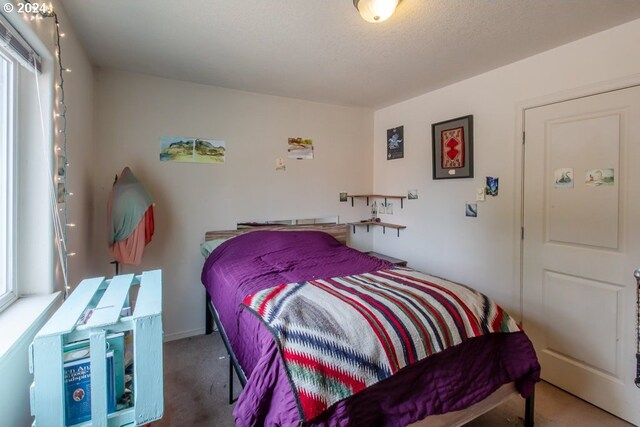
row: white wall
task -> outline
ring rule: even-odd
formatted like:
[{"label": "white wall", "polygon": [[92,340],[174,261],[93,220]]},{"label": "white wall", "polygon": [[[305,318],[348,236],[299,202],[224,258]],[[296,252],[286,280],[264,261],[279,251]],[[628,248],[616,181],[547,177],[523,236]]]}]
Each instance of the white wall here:
[{"label": "white wall", "polygon": [[[8,19],[17,26],[21,33],[39,52],[44,58],[43,74],[39,79],[41,96],[43,100],[45,129],[45,154],[48,158],[43,157],[42,138],[35,86],[25,91],[21,111],[34,119],[37,126],[21,130],[19,154],[22,155],[20,172],[23,186],[19,195],[19,203],[24,212],[19,219],[20,245],[17,262],[23,270],[19,278],[19,291],[23,294],[43,294],[62,289],[62,283],[54,278],[53,240],[47,190],[37,179],[37,174],[28,171],[47,174],[46,163],[53,159],[53,124],[50,112],[54,97],[53,77],[55,72],[53,35],[54,24],[52,19],[28,21],[13,13]],[[69,23],[64,10],[57,0],[52,3],[59,17],[61,30],[67,35],[62,39],[62,50],[64,66],[73,69],[65,78],[65,92],[68,109],[68,157],[70,162],[68,184],[75,196],[69,199],[69,219],[78,225],[69,235],[70,249],[78,253],[77,258],[70,258],[69,265],[70,284],[75,284],[83,277],[91,274],[92,203],[93,130],[93,67],[81,47]],[[0,389],[0,427],[30,426],[32,421],[29,408],[29,387],[33,379],[28,370],[28,346],[46,318],[48,311],[39,318],[0,361],[0,376],[3,380]],[[25,323],[33,316],[23,316]],[[47,183],[49,177],[42,177]]]},{"label": "white wall", "polygon": [[[388,219],[408,226],[399,238],[375,233],[374,250],[406,259],[415,268],[473,286],[490,295],[516,316],[519,312],[520,283],[517,264],[519,259],[519,237],[516,231],[519,224],[519,191],[516,184],[519,164],[518,106],[530,100],[628,77],[640,72],[640,53],[637,42],[640,38],[640,19],[629,23],[412,99],[376,111],[374,121],[374,192],[406,194],[408,189],[419,189],[419,200],[406,201],[405,209]],[[474,115],[475,179],[432,180],[431,124],[469,114]],[[499,195],[478,203],[478,218],[465,218],[464,201],[474,201],[476,188],[484,186],[486,176],[500,177]],[[404,124],[405,159],[386,161],[386,129]]]},{"label": "white wall", "polygon": [[[110,70],[99,70],[97,80],[96,127],[95,254],[101,273],[111,276],[114,272],[106,246],[106,201],[116,173],[128,166],[145,185],[155,200],[156,234],[146,250],[141,266],[126,266],[123,270],[130,273],[162,267],[164,292],[164,329],[166,338],[171,339],[204,332],[204,288],[199,280],[203,261],[199,247],[207,230],[234,229],[237,221],[248,220],[302,218],[338,215],[342,221],[361,219],[367,212],[338,201],[339,191],[366,192],[372,189],[372,143],[373,115],[371,110],[336,106],[238,91]],[[159,140],[161,136],[201,137],[226,141],[226,163],[221,165],[159,162]],[[287,137],[313,138],[316,159],[301,161],[287,159],[286,172],[275,172],[276,157],[287,157]],[[355,246],[367,248],[371,243],[370,235],[360,232]]]}]

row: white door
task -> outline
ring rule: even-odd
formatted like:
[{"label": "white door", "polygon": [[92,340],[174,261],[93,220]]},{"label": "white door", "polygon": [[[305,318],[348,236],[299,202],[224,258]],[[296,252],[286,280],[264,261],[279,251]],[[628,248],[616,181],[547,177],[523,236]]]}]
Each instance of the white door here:
[{"label": "white door", "polygon": [[534,343],[542,368],[543,379],[632,423],[640,425],[640,390],[635,385],[635,323],[636,282],[632,274],[640,265],[640,86],[525,110],[525,119],[523,289],[524,328]]}]

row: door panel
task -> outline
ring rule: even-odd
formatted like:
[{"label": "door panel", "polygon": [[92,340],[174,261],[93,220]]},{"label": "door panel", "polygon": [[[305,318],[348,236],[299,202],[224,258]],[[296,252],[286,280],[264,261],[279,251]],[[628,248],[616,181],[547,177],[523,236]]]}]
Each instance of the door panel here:
[{"label": "door panel", "polygon": [[572,165],[574,180],[573,187],[563,187],[555,188],[555,174],[547,173],[545,187],[549,189],[546,193],[546,207],[547,241],[562,242],[575,245],[586,245],[614,249],[618,249],[619,186],[613,185],[602,185],[598,186],[584,185],[590,170],[600,167],[613,168],[614,174],[619,171],[620,133],[621,112],[611,111],[583,117],[572,117],[568,119],[551,120],[547,122],[546,151],[545,168],[554,171]]},{"label": "door panel", "polygon": [[632,272],[640,266],[640,87],[636,87],[525,110],[524,213],[523,272],[523,320],[525,330],[532,339],[542,366],[542,378],[635,424],[640,424],[640,391],[633,383],[635,375],[635,315],[636,283]]},{"label": "door panel", "polygon": [[[582,278],[562,273],[546,271],[543,284],[544,306],[547,311],[546,321],[551,325],[575,325],[572,329],[560,327],[550,328],[545,331],[547,348],[543,350],[556,356],[562,356],[575,365],[589,367],[616,378],[620,379],[619,357],[622,353],[619,339],[620,319],[619,315],[621,299],[620,295],[622,287],[612,284]],[[566,301],[573,301],[570,310],[565,306]],[[580,299],[574,299],[573,295],[581,295]]]}]

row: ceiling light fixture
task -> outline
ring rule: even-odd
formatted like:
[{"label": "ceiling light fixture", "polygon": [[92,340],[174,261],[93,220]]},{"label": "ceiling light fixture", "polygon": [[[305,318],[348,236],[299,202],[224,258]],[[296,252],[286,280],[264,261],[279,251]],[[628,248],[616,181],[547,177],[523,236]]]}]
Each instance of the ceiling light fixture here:
[{"label": "ceiling light fixture", "polygon": [[366,21],[374,23],[381,22],[389,18],[394,12],[400,0],[353,0],[354,5],[362,17]]}]

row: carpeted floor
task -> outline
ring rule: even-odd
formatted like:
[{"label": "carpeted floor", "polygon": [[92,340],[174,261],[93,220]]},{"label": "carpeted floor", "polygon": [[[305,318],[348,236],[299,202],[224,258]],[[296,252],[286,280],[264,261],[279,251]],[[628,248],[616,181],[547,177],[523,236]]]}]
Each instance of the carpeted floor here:
[{"label": "carpeted floor", "polygon": [[[233,405],[228,405],[228,361],[225,349],[219,334],[215,333],[209,336],[199,336],[171,342],[164,344],[164,361],[165,407],[163,419],[153,423],[153,427],[167,426],[214,427],[231,427],[235,426],[232,414]],[[542,382],[537,386],[535,407],[536,413],[536,427],[630,427],[631,425],[597,408],[546,383]],[[522,426],[522,418],[524,411],[524,399],[514,398],[470,423],[466,427],[503,427]],[[241,389],[239,384],[235,378],[234,390],[237,396]]]}]

